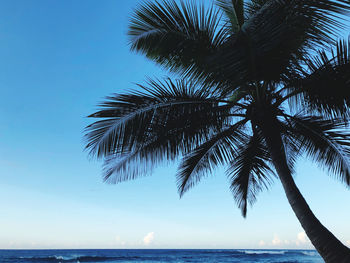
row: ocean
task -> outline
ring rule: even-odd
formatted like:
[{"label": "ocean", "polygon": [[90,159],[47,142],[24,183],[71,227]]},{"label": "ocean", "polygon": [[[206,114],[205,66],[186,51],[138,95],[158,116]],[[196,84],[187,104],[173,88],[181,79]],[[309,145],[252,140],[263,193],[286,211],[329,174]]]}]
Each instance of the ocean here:
[{"label": "ocean", "polygon": [[0,263],[44,263],[49,262],[56,263],[75,262],[73,263],[94,262],[110,263],[115,262],[121,263],[132,262],[145,262],[149,263],[170,262],[176,263],[195,262],[219,263],[232,262],[244,262],[285,263],[319,263],[324,262],[316,251],[310,250],[250,250],[246,249],[232,250],[122,250],[0,250]]}]

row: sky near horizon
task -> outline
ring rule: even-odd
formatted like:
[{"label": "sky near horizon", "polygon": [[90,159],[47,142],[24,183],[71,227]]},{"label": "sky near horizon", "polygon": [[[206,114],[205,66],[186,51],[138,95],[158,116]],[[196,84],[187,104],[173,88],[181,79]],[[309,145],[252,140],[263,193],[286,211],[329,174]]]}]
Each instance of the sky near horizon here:
[{"label": "sky near horizon", "polygon": [[[152,176],[116,185],[102,183],[100,162],[91,159],[84,150],[83,129],[90,121],[85,117],[94,111],[98,102],[111,93],[125,91],[137,88],[133,83],[141,83],[149,76],[164,77],[166,73],[142,56],[129,51],[126,34],[128,18],[139,0],[120,1],[108,0],[101,1],[35,0],[2,0],[0,4],[0,159],[0,249],[67,248],[312,248],[288,203],[277,179],[270,189],[260,194],[257,203],[249,210],[246,220],[242,217],[232,198],[224,172],[220,169],[179,200],[175,182],[176,164],[165,164],[156,169]],[[325,173],[310,161],[301,158],[297,164],[296,182],[311,208],[323,224],[342,241],[350,246],[349,208],[350,190]]]}]

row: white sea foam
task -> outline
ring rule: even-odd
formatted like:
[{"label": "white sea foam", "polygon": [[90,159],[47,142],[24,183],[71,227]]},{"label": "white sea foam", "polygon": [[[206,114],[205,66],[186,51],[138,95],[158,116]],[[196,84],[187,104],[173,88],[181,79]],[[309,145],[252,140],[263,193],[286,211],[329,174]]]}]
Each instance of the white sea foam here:
[{"label": "white sea foam", "polygon": [[285,251],[273,250],[244,250],[240,252],[244,252],[246,254],[278,254],[280,255],[285,254]]},{"label": "white sea foam", "polygon": [[312,256],[317,256],[318,255],[316,251],[303,251],[301,252],[303,255]]},{"label": "white sea foam", "polygon": [[76,257],[66,256],[55,255],[54,258],[58,260],[63,260],[63,261],[76,259]]},{"label": "white sea foam", "polygon": [[80,257],[77,255],[63,256],[59,255],[56,255],[53,257],[57,260],[59,260],[59,263],[64,263],[68,261],[68,262],[72,262],[73,260],[77,260],[77,262],[75,263],[80,263],[78,259]]}]

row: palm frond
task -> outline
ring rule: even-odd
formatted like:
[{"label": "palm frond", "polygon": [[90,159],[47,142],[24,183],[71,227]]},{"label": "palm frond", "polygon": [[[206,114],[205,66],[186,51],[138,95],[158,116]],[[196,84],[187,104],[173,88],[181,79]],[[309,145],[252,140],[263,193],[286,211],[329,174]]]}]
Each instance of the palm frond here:
[{"label": "palm frond", "polygon": [[230,101],[235,103],[240,101],[240,100],[245,98],[248,94],[249,95],[252,90],[249,86],[242,86],[237,88],[230,94],[229,101]]},{"label": "palm frond", "polygon": [[[116,154],[112,154],[106,157],[104,161],[103,170],[103,181],[113,184],[119,183],[124,181],[133,180],[139,177],[143,176],[150,175],[155,165],[160,163],[168,153],[168,148],[162,148],[163,144],[159,141],[155,141],[148,144],[133,150],[128,153]],[[159,146],[155,148],[151,146]],[[171,153],[171,157],[175,156]]]},{"label": "palm frond", "polygon": [[243,1],[241,0],[216,0],[216,5],[219,6],[224,13],[226,17],[226,22],[229,26],[232,32],[233,33],[237,33],[240,29],[244,22],[244,14]]},{"label": "palm frond", "polygon": [[341,40],[337,43],[336,49],[332,51],[330,56],[324,51],[320,51],[318,55],[311,60],[308,61],[309,73],[301,80],[296,80],[294,87],[291,91],[294,96],[291,96],[291,102],[295,104],[300,104],[300,102],[304,102],[304,106],[307,106],[311,112],[315,111],[332,117],[336,116],[349,117],[350,93],[350,38],[349,41]]},{"label": "palm frond", "polygon": [[174,82],[169,79],[163,82],[150,80],[147,87],[140,85],[143,90],[142,92],[138,91],[108,97],[106,102],[100,105],[102,109],[89,116],[90,117],[101,119],[86,127],[86,133],[87,143],[86,148],[89,149],[91,154],[99,157],[132,152],[141,145],[146,144],[163,134],[167,134],[186,150],[191,149],[195,145],[200,142],[215,130],[219,130],[225,122],[232,106],[224,103],[220,103],[215,96],[211,96],[208,90],[202,87],[198,87],[196,83],[180,80]]},{"label": "palm frond", "polygon": [[232,32],[233,33],[237,33],[240,29],[239,21],[238,20],[233,4],[231,0],[216,0],[216,5],[221,8],[221,9],[224,13],[226,18],[226,23]]},{"label": "palm frond", "polygon": [[350,12],[350,2],[343,0],[339,1],[333,0],[294,0],[290,1],[278,0],[272,0],[265,3],[258,11],[243,24],[240,34],[233,36],[225,43],[217,54],[212,58],[213,68],[217,67],[222,69],[222,74],[228,79],[237,85],[251,80],[282,81],[288,78],[301,68],[301,64],[305,59],[310,51],[315,49],[323,44],[335,43],[335,39],[340,28],[344,25],[343,20],[339,17]]},{"label": "palm frond", "polygon": [[246,120],[243,120],[213,136],[183,158],[177,176],[177,183],[180,195],[181,196],[201,180],[201,178],[209,173],[218,165],[223,165],[233,158],[235,154],[236,145],[241,141],[244,135],[241,131],[243,125],[245,124]]},{"label": "palm frond", "polygon": [[159,164],[165,161],[173,161],[182,153],[184,146],[174,135],[164,132],[163,134],[159,134],[145,143],[139,145],[128,152],[117,153],[106,156],[105,157],[103,168],[103,177],[104,181],[113,184],[135,179],[142,176],[146,176],[151,174],[154,167]]},{"label": "palm frond", "polygon": [[295,134],[293,132],[289,127],[294,126],[286,116],[284,121],[279,120],[278,123],[280,127],[280,132],[284,148],[285,156],[286,154],[286,159],[289,170],[292,175],[295,171],[295,164],[297,160],[298,157],[302,154],[302,150],[300,149],[299,140],[295,138]]},{"label": "palm frond", "polygon": [[[254,33],[264,34],[262,33],[268,33],[268,30],[273,30],[267,35],[277,37],[276,33],[281,34],[279,36],[284,38],[279,40],[272,38],[276,41],[281,41],[292,40],[297,37],[301,43],[306,45],[311,49],[324,44],[335,43],[335,38],[337,38],[340,30],[345,27],[345,16],[349,14],[350,8],[350,3],[346,0],[293,0],[289,1],[281,0],[273,0],[271,1],[257,1],[260,8],[252,18],[248,20],[244,27],[244,31],[248,33],[252,38],[256,38]],[[288,33],[294,33],[286,39]],[[277,20],[282,23],[280,25],[276,24]]]},{"label": "palm frond", "polygon": [[236,158],[232,159],[229,169],[226,171],[231,181],[230,189],[237,204],[241,211],[243,216],[246,218],[248,202],[251,206],[256,200],[257,194],[264,189],[268,188],[272,181],[271,175],[274,175],[273,170],[269,167],[268,162],[270,162],[270,157],[268,151],[261,137],[257,134],[255,134],[247,139],[245,143],[244,141],[237,150]]},{"label": "palm frond", "polygon": [[248,18],[249,18],[259,11],[268,0],[252,0],[245,3],[245,10],[247,14]]},{"label": "palm frond", "polygon": [[180,5],[174,0],[161,1],[163,2],[153,1],[149,3],[144,3],[136,9],[130,21],[128,34],[130,38],[131,49],[142,53],[152,60],[164,66],[172,71],[194,75],[201,75],[205,64],[205,59],[214,52],[221,43],[225,40],[227,33],[225,29],[218,28],[220,21],[220,16],[219,11],[212,8],[207,9],[202,5],[196,5],[192,2],[188,3],[180,2]]},{"label": "palm frond", "polygon": [[231,0],[234,6],[235,10],[238,20],[240,27],[244,24],[245,20],[244,7],[244,0]]},{"label": "palm frond", "polygon": [[346,128],[346,123],[341,119],[337,119],[329,120],[314,116],[297,116],[290,116],[289,119],[291,125],[290,129],[295,138],[298,142],[298,146],[300,150],[300,153],[304,152],[311,158],[334,174],[339,179],[347,185],[350,186],[350,144],[349,139],[350,133],[343,128]]}]

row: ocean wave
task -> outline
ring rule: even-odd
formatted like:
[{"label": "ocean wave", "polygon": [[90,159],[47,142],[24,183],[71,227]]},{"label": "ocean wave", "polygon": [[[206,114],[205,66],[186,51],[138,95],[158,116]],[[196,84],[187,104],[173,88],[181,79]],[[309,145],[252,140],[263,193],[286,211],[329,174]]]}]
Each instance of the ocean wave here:
[{"label": "ocean wave", "polygon": [[308,251],[298,250],[239,250],[239,252],[249,255],[261,255],[265,254],[274,255],[296,255],[311,256],[315,257],[319,255],[318,254],[317,251],[311,251],[313,250]]},{"label": "ocean wave", "polygon": [[111,261],[132,260],[137,260],[141,259],[141,257],[135,256],[87,256],[75,255],[65,256],[59,255],[56,255],[52,256],[44,256],[24,257],[20,257],[17,259],[26,260],[26,262],[79,262],[98,262]]},{"label": "ocean wave", "polygon": [[318,256],[318,253],[315,251],[303,251],[301,252],[303,255],[310,256]]},{"label": "ocean wave", "polygon": [[278,250],[244,250],[239,252],[242,252],[249,255],[252,254],[258,255],[269,254],[274,255],[274,254],[278,255],[282,255],[286,253],[286,251]]},{"label": "ocean wave", "polygon": [[[126,253],[121,253],[101,251],[72,251],[68,252],[60,251],[52,251],[52,253],[46,251],[42,251],[37,254],[31,254],[13,255],[9,257],[5,257],[10,262],[25,263],[75,263],[94,262],[98,263],[117,262],[145,262],[143,261],[161,262],[174,261],[176,257],[182,262],[195,262],[197,258],[202,258],[206,260],[200,260],[197,262],[212,262],[208,259],[215,258],[220,258],[226,261],[228,257],[238,259],[244,262],[249,262],[257,260],[261,258],[274,258],[280,260],[279,262],[288,262],[287,259],[306,259],[311,260],[319,256],[316,250],[301,250],[247,249],[238,249],[236,250],[189,250],[179,251],[175,250],[163,251],[149,251],[145,253],[141,250],[138,254],[134,251],[130,251]],[[5,258],[0,256],[0,261],[3,262],[1,259]]]}]

